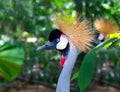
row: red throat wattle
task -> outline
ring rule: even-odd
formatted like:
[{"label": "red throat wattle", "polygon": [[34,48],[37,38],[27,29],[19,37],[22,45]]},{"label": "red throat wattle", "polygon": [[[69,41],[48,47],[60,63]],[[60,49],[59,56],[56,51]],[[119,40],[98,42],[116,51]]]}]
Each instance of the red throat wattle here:
[{"label": "red throat wattle", "polygon": [[66,57],[62,55],[60,58],[60,65],[63,67],[66,60]]}]

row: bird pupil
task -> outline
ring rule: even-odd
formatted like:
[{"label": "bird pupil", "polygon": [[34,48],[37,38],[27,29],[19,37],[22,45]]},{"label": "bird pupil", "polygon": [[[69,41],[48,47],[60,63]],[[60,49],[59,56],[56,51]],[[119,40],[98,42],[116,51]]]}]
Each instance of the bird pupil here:
[{"label": "bird pupil", "polygon": [[57,37],[56,42],[59,42],[61,40],[58,38]]}]

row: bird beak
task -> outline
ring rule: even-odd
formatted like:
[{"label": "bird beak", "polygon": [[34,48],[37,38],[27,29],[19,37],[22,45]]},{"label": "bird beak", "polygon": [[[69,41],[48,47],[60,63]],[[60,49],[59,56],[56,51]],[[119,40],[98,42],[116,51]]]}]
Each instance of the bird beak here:
[{"label": "bird beak", "polygon": [[49,50],[56,49],[56,44],[53,40],[53,42],[49,42],[44,45],[41,46],[36,49],[38,50],[42,50],[40,51],[45,50]]}]

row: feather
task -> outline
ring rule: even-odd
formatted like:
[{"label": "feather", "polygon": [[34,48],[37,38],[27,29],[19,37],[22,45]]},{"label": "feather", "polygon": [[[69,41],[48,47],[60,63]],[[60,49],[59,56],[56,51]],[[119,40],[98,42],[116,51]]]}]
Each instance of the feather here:
[{"label": "feather", "polygon": [[104,18],[102,18],[95,20],[94,25],[94,26],[98,32],[102,34],[106,37],[111,34],[116,33],[119,31],[119,28],[116,23],[113,22],[113,20],[109,20]]},{"label": "feather", "polygon": [[60,16],[55,16],[55,22],[61,31],[63,33],[68,37],[69,41],[71,41],[76,47],[77,48],[82,51],[85,52],[91,49],[92,45],[91,43],[94,39],[93,33],[94,32],[90,31],[90,29],[88,25],[89,24],[88,21],[84,20],[83,21],[79,21],[80,19],[81,18],[76,16],[66,15],[65,14],[61,16],[59,15]]}]

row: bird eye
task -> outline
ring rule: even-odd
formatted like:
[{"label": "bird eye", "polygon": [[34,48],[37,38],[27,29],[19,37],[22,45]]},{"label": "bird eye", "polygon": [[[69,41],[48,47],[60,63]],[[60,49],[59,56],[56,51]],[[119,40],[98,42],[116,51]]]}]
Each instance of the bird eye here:
[{"label": "bird eye", "polygon": [[61,40],[58,38],[57,37],[56,42],[59,42]]}]

